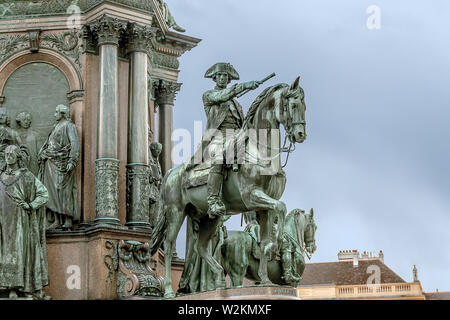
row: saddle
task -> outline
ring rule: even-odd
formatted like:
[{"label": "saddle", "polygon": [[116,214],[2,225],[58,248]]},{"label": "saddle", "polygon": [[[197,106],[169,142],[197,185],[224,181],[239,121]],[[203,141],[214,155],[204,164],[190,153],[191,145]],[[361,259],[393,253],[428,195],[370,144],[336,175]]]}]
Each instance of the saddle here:
[{"label": "saddle", "polygon": [[[193,164],[196,153],[203,151],[201,150],[197,150],[194,156],[189,163],[186,168],[186,173],[183,178],[182,183],[183,188],[188,189],[197,187],[202,186],[207,184],[208,177],[212,167],[211,161],[203,161],[199,164]],[[231,151],[233,147],[235,147],[239,140],[239,134],[231,140],[226,141],[225,150],[224,155],[234,151],[234,159],[233,164],[224,164],[225,169],[224,172],[224,180],[226,180],[228,170],[233,169],[234,171],[238,171],[239,167],[237,163],[238,156],[236,148]],[[202,145],[202,148],[207,148],[207,146]]]},{"label": "saddle", "polygon": [[187,170],[185,175],[183,176],[182,185],[184,189],[188,189],[197,187],[202,186],[207,184],[209,174],[211,170],[212,166],[210,162],[204,162],[197,165]]}]

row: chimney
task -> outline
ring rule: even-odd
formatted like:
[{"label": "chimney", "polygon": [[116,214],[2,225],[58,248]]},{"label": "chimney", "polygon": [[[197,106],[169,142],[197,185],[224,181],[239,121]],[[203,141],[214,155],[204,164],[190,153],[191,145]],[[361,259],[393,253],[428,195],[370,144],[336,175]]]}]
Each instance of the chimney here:
[{"label": "chimney", "polygon": [[359,253],[358,250],[340,250],[338,254],[338,261],[346,261],[351,260],[355,257],[359,257]]},{"label": "chimney", "polygon": [[363,260],[365,260],[369,259],[369,253],[366,251],[364,251],[361,256],[362,261]]},{"label": "chimney", "polygon": [[353,257],[353,266],[354,268],[358,268],[359,264],[359,259],[358,255],[354,256]]}]

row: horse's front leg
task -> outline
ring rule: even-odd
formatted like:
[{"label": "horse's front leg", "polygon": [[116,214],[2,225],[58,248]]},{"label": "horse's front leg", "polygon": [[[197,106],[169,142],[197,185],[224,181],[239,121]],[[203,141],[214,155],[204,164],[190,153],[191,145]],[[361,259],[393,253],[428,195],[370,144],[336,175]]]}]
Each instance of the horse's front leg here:
[{"label": "horse's front leg", "polygon": [[260,240],[261,238],[260,245],[261,255],[258,272],[258,276],[259,276],[263,285],[272,284],[268,276],[267,267],[270,259],[270,255],[272,250],[271,227],[272,223],[267,211],[258,211],[258,222],[260,226]]},{"label": "horse's front leg", "polygon": [[272,242],[271,234],[274,221],[276,216],[278,218],[277,239],[276,239],[279,249],[281,247],[282,235],[284,228],[284,220],[286,213],[286,207],[284,203],[270,197],[260,190],[253,190],[250,195],[251,208],[248,209],[259,212],[259,218],[261,238],[261,258],[258,273],[262,284],[272,284],[268,277],[267,268],[268,261],[271,254]]}]

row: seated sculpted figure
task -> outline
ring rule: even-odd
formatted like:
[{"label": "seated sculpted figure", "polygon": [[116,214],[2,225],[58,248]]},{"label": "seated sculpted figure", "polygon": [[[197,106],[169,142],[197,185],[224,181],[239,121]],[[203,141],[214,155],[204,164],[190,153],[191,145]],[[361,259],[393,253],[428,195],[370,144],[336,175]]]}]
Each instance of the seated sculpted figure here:
[{"label": "seated sculpted figure", "polygon": [[43,299],[49,298],[42,290],[48,283],[48,267],[46,251],[45,224],[45,214],[41,209],[48,199],[48,191],[35,176],[27,169],[21,155],[21,149],[15,145],[6,146],[5,155],[6,167],[0,175],[0,292],[8,294],[10,299],[15,299],[19,297]]},{"label": "seated sculpted figure", "polygon": [[177,31],[181,32],[185,32],[186,30],[178,25],[175,20],[169,9],[167,4],[162,0],[157,0],[157,2],[162,13],[163,17],[169,28],[172,28]]}]

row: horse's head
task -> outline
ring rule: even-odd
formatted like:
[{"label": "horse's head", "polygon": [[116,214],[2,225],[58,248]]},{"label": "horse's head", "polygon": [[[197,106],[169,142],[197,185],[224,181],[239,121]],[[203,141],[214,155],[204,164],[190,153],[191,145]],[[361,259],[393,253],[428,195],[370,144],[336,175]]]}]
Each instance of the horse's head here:
[{"label": "horse's head", "polygon": [[305,246],[306,250],[311,254],[315,252],[317,248],[315,241],[315,233],[317,229],[317,225],[315,224],[314,217],[314,213],[313,209],[311,209],[309,214],[305,215],[306,221],[306,225],[304,234]]},{"label": "horse's head", "polygon": [[299,76],[291,86],[287,86],[284,90],[281,96],[283,100],[280,121],[284,126],[291,143],[302,143],[306,138],[306,121],[305,117],[306,105],[304,100],[305,96],[304,91],[299,84],[300,78]]}]

